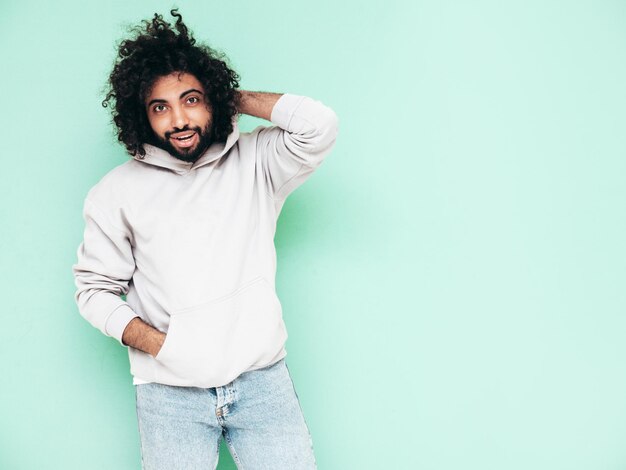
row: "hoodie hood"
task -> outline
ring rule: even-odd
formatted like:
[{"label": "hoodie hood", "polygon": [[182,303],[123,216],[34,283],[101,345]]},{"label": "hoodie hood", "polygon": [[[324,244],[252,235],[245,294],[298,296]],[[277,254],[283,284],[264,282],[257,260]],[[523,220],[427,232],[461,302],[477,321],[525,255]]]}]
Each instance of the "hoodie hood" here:
[{"label": "hoodie hood", "polygon": [[237,141],[240,135],[238,124],[238,115],[235,115],[232,120],[233,128],[232,132],[228,136],[226,142],[218,142],[214,143],[194,162],[185,162],[173,156],[165,150],[150,144],[144,144],[146,155],[142,158],[137,154],[133,158],[140,162],[169,169],[179,174],[185,174],[190,171],[213,162],[219,159],[229,151]]}]

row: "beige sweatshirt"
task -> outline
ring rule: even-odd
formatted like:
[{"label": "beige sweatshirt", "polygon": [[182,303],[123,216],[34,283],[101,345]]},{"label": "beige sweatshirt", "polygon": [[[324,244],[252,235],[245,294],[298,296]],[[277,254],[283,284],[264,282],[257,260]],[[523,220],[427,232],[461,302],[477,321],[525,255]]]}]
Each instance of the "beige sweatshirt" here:
[{"label": "beige sweatshirt", "polygon": [[269,366],[286,355],[284,347],[287,336],[275,288],[276,256],[274,244],[276,221],[286,197],[310,175],[332,148],[338,131],[338,121],[334,112],[319,102],[306,97],[286,94],[276,102],[271,115],[272,127],[259,127],[249,133],[240,133],[234,118],[234,129],[225,143],[213,144],[202,157],[193,164],[180,161],[161,149],[147,145],[144,159],[137,157],[113,169],[89,191],[84,205],[85,233],[73,270],[77,287],[76,298],[80,313],[95,327],[120,341],[126,326],[136,315],[168,335],[157,358],[129,347],[131,370],[136,383],[153,382],[182,386],[214,387],[227,384],[243,372]]}]

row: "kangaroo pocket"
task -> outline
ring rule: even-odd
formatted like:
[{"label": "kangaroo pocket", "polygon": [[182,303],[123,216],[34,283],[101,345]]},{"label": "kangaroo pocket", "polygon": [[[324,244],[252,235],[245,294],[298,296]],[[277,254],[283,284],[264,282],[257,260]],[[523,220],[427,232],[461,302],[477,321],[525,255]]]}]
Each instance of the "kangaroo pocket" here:
[{"label": "kangaroo pocket", "polygon": [[280,305],[273,288],[263,277],[253,280],[230,294],[206,303],[172,313],[166,339],[156,358],[157,364],[156,373],[158,382],[176,385],[214,386],[227,383],[249,368],[266,366],[283,348],[286,336]]}]

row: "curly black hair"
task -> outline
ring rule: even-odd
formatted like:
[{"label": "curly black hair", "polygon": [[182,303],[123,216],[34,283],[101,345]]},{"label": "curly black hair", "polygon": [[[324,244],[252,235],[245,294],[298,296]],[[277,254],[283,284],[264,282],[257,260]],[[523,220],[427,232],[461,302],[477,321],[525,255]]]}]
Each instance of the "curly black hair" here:
[{"label": "curly black hair", "polygon": [[240,76],[227,65],[225,56],[206,45],[197,45],[195,40],[182,20],[182,16],[176,8],[169,13],[177,19],[174,27],[178,34],[173,29],[171,24],[165,21],[161,15],[155,13],[152,19],[142,21],[144,28],[140,25],[131,29],[137,36],[121,41],[118,48],[118,55],[108,81],[108,90],[101,106],[106,107],[113,101],[113,121],[117,127],[118,140],[125,146],[130,155],[142,158],[145,154],[144,143],[152,143],[156,141],[146,113],[144,102],[157,78],[177,72],[192,74],[202,83],[207,101],[212,109],[212,125],[211,141],[224,142],[233,129],[232,118],[238,113],[239,97],[238,89]]}]

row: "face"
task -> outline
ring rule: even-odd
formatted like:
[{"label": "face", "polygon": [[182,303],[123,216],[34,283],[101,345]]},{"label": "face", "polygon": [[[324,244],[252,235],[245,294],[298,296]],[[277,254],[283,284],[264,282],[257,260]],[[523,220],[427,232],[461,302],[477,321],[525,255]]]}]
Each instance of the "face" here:
[{"label": "face", "polygon": [[147,116],[152,129],[158,141],[157,145],[169,152],[172,156],[187,162],[195,162],[211,144],[212,113],[204,94],[204,88],[194,75],[183,73],[174,73],[169,75],[158,78],[153,85],[145,101]]}]

